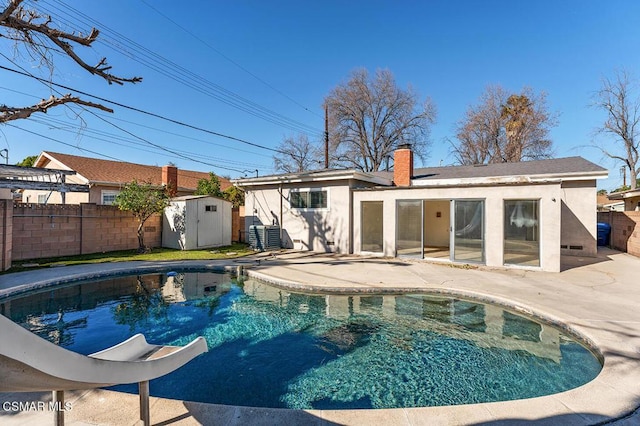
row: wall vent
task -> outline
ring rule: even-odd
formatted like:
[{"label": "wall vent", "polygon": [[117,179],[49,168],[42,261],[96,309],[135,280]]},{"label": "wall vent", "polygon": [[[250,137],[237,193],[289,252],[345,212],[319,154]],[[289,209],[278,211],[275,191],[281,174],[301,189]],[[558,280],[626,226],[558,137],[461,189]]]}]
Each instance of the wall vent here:
[{"label": "wall vent", "polygon": [[583,250],[583,246],[581,245],[570,245],[569,248],[571,250]]}]

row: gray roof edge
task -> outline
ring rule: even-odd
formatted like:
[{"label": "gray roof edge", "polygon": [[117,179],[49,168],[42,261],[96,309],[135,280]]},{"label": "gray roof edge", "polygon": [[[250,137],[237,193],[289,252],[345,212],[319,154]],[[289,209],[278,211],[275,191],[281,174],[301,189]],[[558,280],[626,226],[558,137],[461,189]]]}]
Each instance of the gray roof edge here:
[{"label": "gray roof edge", "polygon": [[323,169],[323,170],[295,173],[290,173],[274,175],[270,175],[252,178],[246,178],[232,179],[231,182],[235,185],[243,186],[264,185],[293,182],[308,182],[328,180],[333,179],[337,180],[342,179],[355,179],[367,182],[383,184],[391,184],[391,180],[387,178],[355,169]]}]

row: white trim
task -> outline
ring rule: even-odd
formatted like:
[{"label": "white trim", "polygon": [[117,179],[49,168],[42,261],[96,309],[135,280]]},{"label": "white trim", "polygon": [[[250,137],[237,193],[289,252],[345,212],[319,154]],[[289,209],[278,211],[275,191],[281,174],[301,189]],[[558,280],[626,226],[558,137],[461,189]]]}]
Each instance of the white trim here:
[{"label": "white trim", "polygon": [[[330,192],[329,188],[319,187],[314,188],[300,188],[290,189],[288,193],[287,200],[289,204],[289,209],[292,211],[305,212],[309,211],[311,212],[330,211]],[[291,206],[291,193],[312,192],[322,192],[322,191],[326,192],[326,207],[317,208],[309,207],[303,208],[299,208]]]},{"label": "white trim", "polygon": [[115,197],[121,192],[117,190],[101,190],[101,205],[111,205],[115,204],[113,202],[107,203],[105,203],[105,196],[114,196],[114,200],[115,202]]},{"label": "white trim", "polygon": [[392,184],[392,180],[358,171],[354,170],[329,170],[306,175],[298,174],[276,175],[254,178],[249,178],[235,179],[230,182],[241,187],[247,187],[268,185],[296,183],[307,183],[346,180],[351,179],[380,185],[389,186]]},{"label": "white trim", "polygon": [[434,186],[470,186],[510,184],[523,184],[560,183],[566,181],[577,181],[599,179],[608,178],[608,173],[597,172],[592,174],[558,175],[530,175],[482,177],[447,179],[415,179],[411,181],[411,185],[415,187]]}]

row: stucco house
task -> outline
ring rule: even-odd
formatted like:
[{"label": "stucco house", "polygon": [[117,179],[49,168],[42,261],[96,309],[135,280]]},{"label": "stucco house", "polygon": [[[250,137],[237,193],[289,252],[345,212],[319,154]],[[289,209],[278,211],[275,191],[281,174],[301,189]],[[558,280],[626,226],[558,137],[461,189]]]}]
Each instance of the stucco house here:
[{"label": "stucco house", "polygon": [[[66,177],[66,183],[89,185],[89,192],[69,192],[65,194],[56,191],[36,190],[24,190],[21,200],[26,203],[70,204],[91,203],[102,205],[112,204],[123,185],[134,180],[141,182],[148,182],[159,187],[169,185],[175,188],[175,196],[193,195],[199,179],[209,179],[209,174],[203,172],[183,170],[171,165],[166,165],[161,167],[85,157],[48,151],[43,151],[35,161],[34,167],[41,168],[64,170],[74,170],[75,174]],[[232,185],[228,179],[219,176],[221,191]]]},{"label": "stucco house", "polygon": [[614,209],[617,211],[640,211],[640,188],[624,191],[608,194],[608,199],[613,203],[618,203],[623,205],[623,207],[619,209]]},{"label": "stucco house", "polygon": [[369,173],[353,170],[326,170],[238,179],[233,182],[245,190],[245,225],[278,225],[283,247],[305,250],[406,257],[488,265],[530,268],[548,271],[560,271],[560,255],[592,256],[596,255],[596,179],[608,177],[607,170],[580,157],[470,166],[453,166],[414,169],[412,149],[404,145],[394,152],[394,171]]}]

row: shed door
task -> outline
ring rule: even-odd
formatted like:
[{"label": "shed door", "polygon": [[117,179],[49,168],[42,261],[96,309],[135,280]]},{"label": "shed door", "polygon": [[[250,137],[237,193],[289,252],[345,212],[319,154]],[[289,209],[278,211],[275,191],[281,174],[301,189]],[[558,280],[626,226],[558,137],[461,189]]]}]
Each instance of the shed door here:
[{"label": "shed door", "polygon": [[197,199],[198,207],[197,247],[208,247],[222,245],[222,234],[223,216],[220,204],[210,199]]}]

